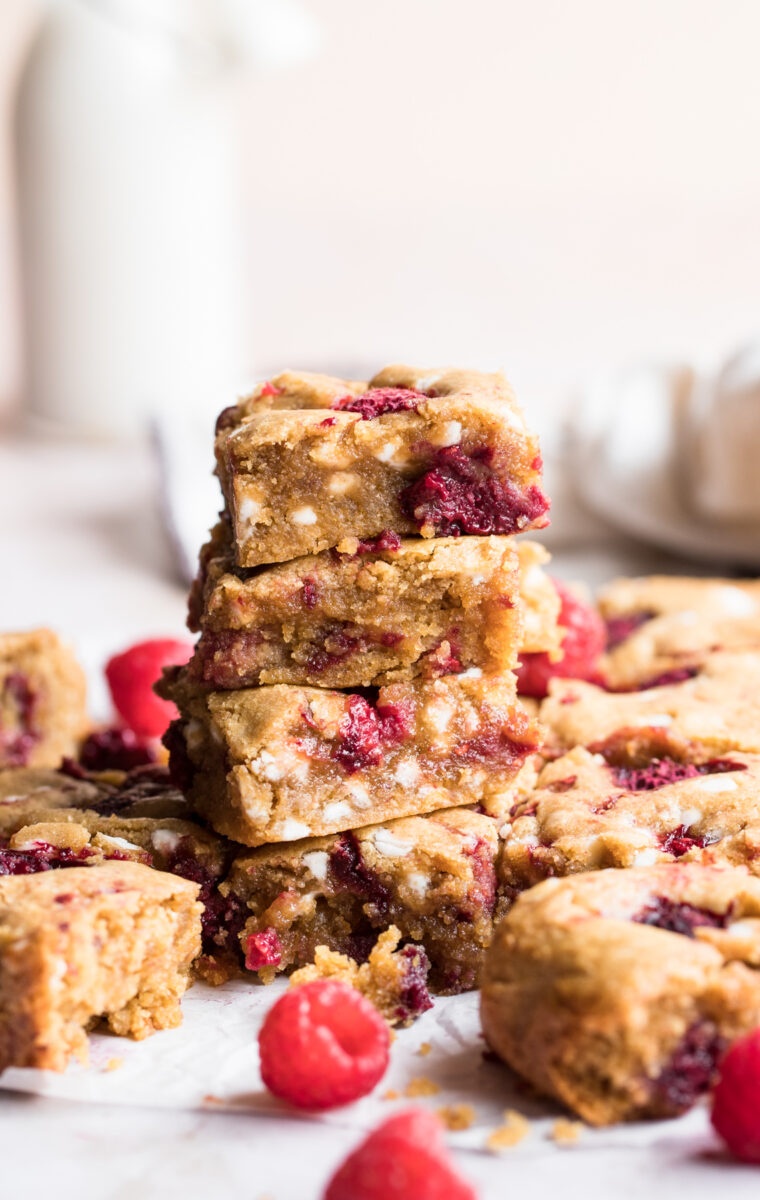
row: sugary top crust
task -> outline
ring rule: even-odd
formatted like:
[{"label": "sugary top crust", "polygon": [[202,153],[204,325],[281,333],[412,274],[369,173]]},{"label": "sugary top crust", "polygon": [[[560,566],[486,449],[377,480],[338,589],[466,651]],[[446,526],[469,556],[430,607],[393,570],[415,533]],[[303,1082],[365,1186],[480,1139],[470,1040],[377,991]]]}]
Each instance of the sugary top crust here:
[{"label": "sugary top crust", "polygon": [[607,866],[629,867],[679,859],[730,864],[751,861],[760,849],[760,756],[735,753],[714,761],[698,755],[681,765],[704,773],[657,785],[658,762],[664,779],[668,779],[668,761],[639,759],[634,767],[610,764],[603,756],[578,747],[543,768],[534,791],[517,806],[504,829],[506,875],[515,870],[520,877],[526,856],[528,868],[537,867],[540,874],[561,874]]},{"label": "sugary top crust", "polygon": [[707,659],[696,676],[683,682],[625,694],[610,693],[593,685],[573,680],[552,680],[550,694],[541,707],[541,721],[548,728],[554,748],[569,748],[576,745],[594,746],[620,731],[667,730],[670,736],[720,752],[732,749],[754,752],[760,751],[760,653],[716,652]]},{"label": "sugary top crust", "polygon": [[760,581],[738,581],[727,579],[708,579],[671,576],[650,576],[637,578],[618,577],[600,590],[596,599],[604,617],[615,617],[645,612],[664,614],[690,611],[715,618],[736,618],[760,616]]},{"label": "sugary top crust", "polygon": [[90,900],[102,896],[123,893],[138,893],[142,899],[154,901],[158,903],[176,896],[192,902],[198,895],[198,885],[175,875],[156,871],[139,863],[110,861],[95,867],[69,868],[64,871],[49,871],[34,874],[0,877],[0,921],[42,913],[65,895],[67,905],[85,904]]},{"label": "sugary top crust", "polygon": [[[740,868],[718,868],[691,864],[663,864],[620,871],[615,869],[592,872],[544,881],[520,896],[506,921],[526,926],[530,923],[575,926],[584,921],[632,922],[654,900],[663,899],[729,918],[732,924],[749,922],[749,930],[735,930],[735,941],[750,934],[750,960],[760,961],[760,880]],[[731,930],[705,927],[695,929],[695,935],[712,942],[725,940],[716,936],[730,934]],[[680,936],[659,928],[656,932],[660,937]],[[639,928],[655,929],[642,923]]]}]

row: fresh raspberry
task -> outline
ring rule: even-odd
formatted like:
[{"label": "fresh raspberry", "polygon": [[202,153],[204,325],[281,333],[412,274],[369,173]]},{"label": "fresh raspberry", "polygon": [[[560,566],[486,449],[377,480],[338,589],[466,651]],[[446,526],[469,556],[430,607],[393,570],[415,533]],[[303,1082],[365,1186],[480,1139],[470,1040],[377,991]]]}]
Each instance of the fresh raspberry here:
[{"label": "fresh raspberry", "polygon": [[525,695],[542,698],[547,695],[549,681],[553,678],[591,679],[595,676],[598,658],[605,649],[606,631],[602,619],[594,608],[580,599],[568,588],[557,580],[552,580],[561,598],[561,607],[557,623],[565,630],[561,645],[562,657],[554,663],[546,652],[524,654],[518,673],[518,690]]},{"label": "fresh raspberry", "polygon": [[299,1108],[324,1110],[350,1103],[369,1093],[379,1081],[388,1065],[390,1039],[387,1024],[374,1006],[352,987],[338,980],[316,980],[292,989],[280,998],[269,1011],[259,1034],[262,1079],[271,1092]]},{"label": "fresh raspberry", "polygon": [[193,646],[187,642],[170,639],[155,639],[136,644],[110,659],[106,665],[105,672],[115,708],[128,727],[140,737],[161,737],[177,714],[175,705],[154,695],[153,685],[160,679],[163,667],[186,664],[193,652]]},{"label": "fresh raspberry", "polygon": [[384,1122],[367,1137],[339,1168],[331,1180],[324,1195],[324,1200],[476,1200],[475,1190],[456,1173],[443,1140],[441,1124],[433,1114],[418,1107],[399,1112]]},{"label": "fresh raspberry", "polygon": [[735,1157],[745,1162],[760,1165],[760,1027],[732,1044],[720,1065],[719,1078],[714,1090],[711,1119],[715,1129],[724,1140]]}]

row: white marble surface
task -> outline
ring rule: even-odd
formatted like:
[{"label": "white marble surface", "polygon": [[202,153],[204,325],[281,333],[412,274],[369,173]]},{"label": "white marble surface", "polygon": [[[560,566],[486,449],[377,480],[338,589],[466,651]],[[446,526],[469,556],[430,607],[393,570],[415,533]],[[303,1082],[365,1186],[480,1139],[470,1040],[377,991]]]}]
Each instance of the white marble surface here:
[{"label": "white marble surface", "polygon": [[[103,713],[105,698],[97,676],[104,656],[139,637],[183,632],[184,588],[172,571],[170,549],[160,516],[154,468],[145,449],[87,446],[9,436],[0,441],[0,628],[21,628],[47,622],[72,640],[88,662],[93,680],[93,708]],[[249,1200],[318,1200],[329,1173],[357,1140],[356,1130],[291,1118],[83,1104],[0,1092],[0,1144],[4,1149],[0,1196],[57,1197],[65,1200],[127,1200],[180,1196],[189,1200],[237,1194]],[[686,1126],[659,1127],[657,1154],[635,1137],[616,1137],[560,1152],[537,1135],[501,1160],[470,1151],[460,1154],[463,1169],[479,1187],[482,1200],[495,1200],[509,1191],[541,1198],[561,1191],[564,1197],[666,1197],[677,1191],[705,1200],[722,1185],[738,1200],[757,1194],[757,1173],[724,1161],[701,1113]],[[557,555],[557,572],[596,582],[619,570],[637,571],[670,566],[664,557],[623,542],[604,540]]]}]

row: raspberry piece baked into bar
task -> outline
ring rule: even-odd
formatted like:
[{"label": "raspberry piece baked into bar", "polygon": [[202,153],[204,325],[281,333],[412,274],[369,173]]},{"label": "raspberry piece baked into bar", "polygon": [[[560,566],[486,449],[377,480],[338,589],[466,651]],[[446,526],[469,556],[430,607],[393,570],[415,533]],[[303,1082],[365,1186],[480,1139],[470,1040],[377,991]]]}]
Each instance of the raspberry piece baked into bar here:
[{"label": "raspberry piece baked into bar", "polygon": [[481,1013],[485,1038],[500,1057],[538,1091],[561,1102],[594,1126],[634,1119],[672,1117],[688,1109],[714,1082],[718,1060],[732,1041],[760,1023],[760,881],[741,870],[674,864],[620,871],[611,870],[546,881],[520,896],[506,918],[497,926],[482,972]]},{"label": "raspberry piece baked into bar", "polygon": [[501,833],[504,840],[499,863],[500,889],[506,898],[549,877],[613,867],[624,868],[678,860],[713,865],[745,865],[752,873],[760,873],[760,756],[737,753],[718,757],[670,743],[665,732],[645,743],[639,742],[632,754],[624,741],[612,740],[596,755],[580,747],[543,767],[534,791],[516,806]]},{"label": "raspberry piece baked into bar", "polygon": [[222,689],[277,683],[293,683],[335,688],[368,686],[477,668],[493,672],[513,669],[524,640],[520,562],[525,557],[531,638],[540,639],[544,621],[544,642],[558,641],[556,590],[538,563],[539,548],[528,545],[520,557],[510,539],[492,537],[459,539],[404,539],[389,532],[370,542],[347,538],[335,549],[250,573],[236,573],[229,554],[207,563],[200,615],[202,633],[189,673],[207,686]]},{"label": "raspberry piece baked into bar", "polygon": [[[249,417],[250,402],[223,414],[216,442],[217,467],[233,529],[237,564],[243,568],[288,560],[334,547],[345,538],[371,539],[387,530],[426,537],[509,534],[546,525],[549,503],[541,490],[541,462],[537,438],[529,433],[508,384],[502,376],[450,370],[429,372],[396,366],[380,373],[359,397],[349,392],[326,409],[280,408]],[[292,404],[302,403],[297,391]]]},{"label": "raspberry piece baked into bar", "polygon": [[94,1019],[103,1018],[114,1033],[141,1039],[157,1030],[174,1027],[181,1022],[179,1000],[187,985],[190,965],[200,949],[200,911],[194,883],[130,862],[110,862],[90,869],[76,868],[0,879],[0,1071],[11,1066],[63,1070],[72,1054],[86,1060],[86,1031]]},{"label": "raspberry piece baked into bar", "polygon": [[607,685],[616,689],[638,689],[687,676],[715,650],[737,650],[760,646],[760,583],[653,576],[635,579],[618,579],[603,589],[597,600],[608,629],[608,651],[600,666]]},{"label": "raspberry piece baked into bar", "polygon": [[[428,815],[406,818],[328,837],[263,847],[238,857],[222,890],[236,897],[247,916],[240,938],[247,966],[268,983],[278,972],[310,962],[320,945],[356,960],[365,960],[379,933],[393,926],[425,952],[430,963],[431,984],[436,991],[458,992],[475,986],[483,952],[491,937],[496,891],[495,862],[498,845],[497,821],[470,810],[458,808]],[[415,982],[425,982],[420,964],[410,952],[409,1008]]]},{"label": "raspberry piece baked into bar", "polygon": [[85,703],[85,676],[71,653],[50,630],[40,629],[28,632],[0,634],[0,768],[19,766],[58,767],[63,756],[74,756],[88,725]]},{"label": "raspberry piece baked into bar", "polygon": [[177,702],[181,716],[167,734],[171,768],[193,807],[219,832],[251,846],[347,830],[381,820],[464,804],[498,805],[538,743],[538,731],[516,702],[513,676],[447,676],[420,684],[400,683],[380,688],[374,701],[360,694],[286,685],[222,692],[199,691],[182,671],[165,674],[161,694]]},{"label": "raspberry piece baked into bar", "polygon": [[610,693],[593,685],[573,680],[554,680],[550,686],[550,694],[541,707],[541,720],[548,732],[547,749],[559,752],[577,745],[593,748],[613,736],[626,734],[629,742],[649,738],[651,730],[667,731],[671,740],[687,747],[692,744],[710,753],[719,755],[731,751],[760,752],[760,652],[714,652],[687,679],[627,694]]}]

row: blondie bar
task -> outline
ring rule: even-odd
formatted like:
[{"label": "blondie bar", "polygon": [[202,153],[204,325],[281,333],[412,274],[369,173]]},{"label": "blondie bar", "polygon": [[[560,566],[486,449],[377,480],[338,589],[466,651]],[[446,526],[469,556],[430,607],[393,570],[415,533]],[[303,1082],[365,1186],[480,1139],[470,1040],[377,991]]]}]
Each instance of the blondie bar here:
[{"label": "blondie bar", "polygon": [[760,1024],[760,881],[741,870],[676,864],[610,871],[547,880],[522,895],[496,929],[482,974],[481,1011],[485,1038],[500,1057],[541,1093],[560,1101],[594,1126],[625,1120],[674,1116],[688,1109],[713,1083],[719,1058],[732,1040]]},{"label": "blondie bar", "polygon": [[200,911],[194,883],[130,862],[109,862],[91,869],[76,868],[0,879],[0,1071],[11,1066],[63,1070],[72,1054],[86,1059],[86,1031],[94,1019],[104,1019],[112,1032],[140,1039],[160,1029],[175,1027],[181,1020],[179,1002],[187,984],[190,965],[200,949]]},{"label": "blondie bar", "polygon": [[718,758],[670,744],[665,731],[646,745],[639,743],[634,754],[627,753],[627,745],[611,743],[596,755],[579,746],[542,769],[535,790],[513,809],[510,820],[502,830],[503,843],[499,862],[500,890],[508,898],[546,878],[613,867],[626,868],[676,860],[714,865],[743,865],[760,874],[760,755],[733,754]]},{"label": "blondie bar", "polygon": [[577,745],[593,748],[613,736],[625,734],[629,742],[649,738],[651,730],[667,730],[673,743],[680,740],[684,747],[696,746],[709,754],[720,755],[731,751],[760,752],[760,652],[715,652],[686,680],[627,694],[613,694],[593,685],[573,680],[554,680],[541,709],[541,720],[548,732],[546,750],[559,752]]},{"label": "blondie bar", "polygon": [[[164,770],[155,769],[150,797],[144,772],[130,773],[143,777],[139,784],[133,779],[123,781],[120,787],[69,779],[65,775],[29,769],[0,773],[0,790],[6,774],[14,776],[14,803],[3,805],[0,798],[0,876],[41,872],[61,868],[98,866],[105,860],[133,861],[184,877],[200,886],[204,954],[215,956],[236,952],[235,937],[241,923],[233,903],[221,896],[219,889],[236,847],[188,818],[186,801],[180,804]],[[40,787],[40,776],[48,777],[47,786]]]},{"label": "blondie bar", "polygon": [[342,831],[382,820],[465,804],[501,805],[525,761],[538,747],[538,731],[517,704],[513,676],[451,675],[427,682],[391,684],[380,689],[374,701],[361,694],[283,685],[224,692],[200,691],[181,669],[165,674],[161,694],[177,702],[181,716],[167,734],[171,768],[193,807],[219,832],[250,846]]},{"label": "blondie bar", "polygon": [[662,682],[686,677],[716,650],[737,650],[760,647],[760,583],[668,577],[651,577],[635,579],[617,579],[599,594],[599,605],[608,627],[608,650],[601,664],[601,672],[608,686],[616,690],[639,689]]},{"label": "blondie bar", "polygon": [[289,560],[337,546],[344,538],[371,539],[387,530],[430,537],[509,534],[546,525],[549,503],[541,490],[541,461],[537,439],[529,432],[503,376],[446,370],[429,373],[399,366],[380,373],[361,396],[348,394],[329,409],[278,409],[251,416],[244,411],[224,417],[216,441],[217,468],[232,524],[237,565],[244,567]]},{"label": "blondie bar", "polygon": [[0,768],[19,766],[57,767],[64,756],[76,754],[77,746],[87,729],[84,674],[72,654],[49,629],[41,629],[28,632],[0,634]]},{"label": "blondie bar", "polygon": [[[278,972],[309,963],[320,945],[359,961],[365,960],[379,933],[393,926],[425,952],[431,967],[431,983],[435,990],[455,993],[475,986],[483,952],[490,939],[496,895],[495,861],[498,847],[497,821],[471,810],[456,808],[424,816],[410,817],[321,838],[263,847],[237,857],[222,891],[235,896],[248,916],[239,936],[248,967],[268,983]],[[425,981],[411,954],[409,986]]]},{"label": "blondie bar", "polygon": [[0,771],[0,837],[36,819],[36,813],[50,813],[56,810],[87,810],[102,816],[121,815],[131,817],[185,817],[189,815],[188,805],[181,792],[171,784],[168,769],[157,765],[137,768],[129,772],[112,771],[93,773],[84,771],[72,762],[63,769],[56,771],[33,768],[19,768]]},{"label": "blondie bar", "polygon": [[512,670],[525,639],[523,617],[527,614],[530,641],[558,642],[556,589],[540,567],[540,547],[527,543],[519,555],[511,539],[492,537],[457,539],[403,539],[389,532],[369,543],[347,538],[335,549],[257,571],[236,573],[228,554],[206,564],[200,620],[203,631],[189,673],[208,687],[226,689],[260,684],[291,683],[337,688],[369,686],[478,668],[492,672]]}]

